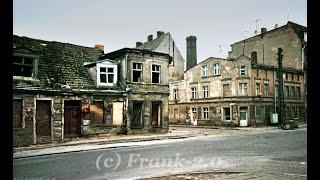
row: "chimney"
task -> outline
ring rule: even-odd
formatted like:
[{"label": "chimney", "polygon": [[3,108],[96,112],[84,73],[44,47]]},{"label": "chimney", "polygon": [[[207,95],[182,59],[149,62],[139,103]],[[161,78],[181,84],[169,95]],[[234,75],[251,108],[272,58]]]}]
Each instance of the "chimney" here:
[{"label": "chimney", "polygon": [[190,36],[186,38],[187,44],[186,42],[187,46],[187,55],[186,62],[187,60],[186,65],[186,70],[188,70],[192,68],[197,65],[197,59],[196,42],[196,36]]},{"label": "chimney", "polygon": [[147,38],[147,42],[151,42],[153,39],[153,35],[149,35]]},{"label": "chimney", "polygon": [[136,42],[136,48],[137,48],[143,44],[142,42]]},{"label": "chimney", "polygon": [[95,49],[97,49],[103,52],[104,54],[104,45],[98,44],[96,44],[95,47]]},{"label": "chimney", "polygon": [[261,34],[263,34],[267,32],[267,28],[261,28]]},{"label": "chimney", "polygon": [[157,38],[158,38],[164,34],[164,32],[162,31],[157,31]]}]

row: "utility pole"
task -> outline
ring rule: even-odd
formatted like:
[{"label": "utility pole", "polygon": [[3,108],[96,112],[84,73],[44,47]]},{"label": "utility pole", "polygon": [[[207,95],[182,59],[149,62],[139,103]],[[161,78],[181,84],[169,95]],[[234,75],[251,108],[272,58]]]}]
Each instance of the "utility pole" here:
[{"label": "utility pole", "polygon": [[279,127],[281,124],[282,129],[285,129],[285,110],[284,106],[283,83],[283,69],[282,65],[283,55],[283,51],[281,47],[279,47],[278,50],[277,54],[278,56],[278,89],[279,101],[278,99],[279,111]]}]

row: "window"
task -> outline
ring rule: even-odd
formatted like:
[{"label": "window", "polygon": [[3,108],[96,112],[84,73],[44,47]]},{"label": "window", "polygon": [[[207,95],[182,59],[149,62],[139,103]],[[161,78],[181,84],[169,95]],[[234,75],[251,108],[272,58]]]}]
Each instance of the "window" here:
[{"label": "window", "polygon": [[33,77],[35,77],[35,70],[34,65],[35,67],[34,58],[25,57],[17,56],[13,56],[13,76]]},{"label": "window", "polygon": [[208,98],[209,96],[208,86],[203,86],[203,98]]},{"label": "window", "polygon": [[288,80],[288,75],[289,74],[285,73],[285,79]]},{"label": "window", "polygon": [[160,82],[160,68],[161,70],[160,65],[152,65],[152,83],[156,83],[159,84]]},{"label": "window", "polygon": [[278,84],[276,84],[275,89],[275,96],[278,97]]},{"label": "window", "polygon": [[141,63],[133,63],[133,67],[132,72],[133,70],[132,75],[132,81],[135,82],[142,82],[142,76],[143,64]]},{"label": "window", "polygon": [[285,110],[285,116],[286,118],[290,118],[291,113],[290,112],[290,107],[286,107]]},{"label": "window", "polygon": [[297,117],[301,117],[301,107],[298,106],[297,109]]},{"label": "window", "polygon": [[240,76],[246,76],[246,66],[240,66]]},{"label": "window", "polygon": [[179,98],[178,89],[173,89],[173,94],[174,98],[173,96],[174,100],[178,100]]},{"label": "window", "polygon": [[229,84],[223,84],[223,96],[228,96],[229,94],[230,89],[229,88]]},{"label": "window", "polygon": [[203,77],[207,77],[208,75],[208,70],[207,65],[203,65],[205,66],[202,66],[201,75]]},{"label": "window", "polygon": [[296,94],[297,92],[296,97],[301,97],[301,88],[299,87],[297,87],[296,92]]},{"label": "window", "polygon": [[295,86],[291,86],[291,97],[295,97],[296,95]]},{"label": "window", "polygon": [[260,82],[256,82],[256,94],[257,96],[260,95]]},{"label": "window", "polygon": [[203,119],[208,119],[209,117],[209,109],[207,108],[203,108]]},{"label": "window", "polygon": [[192,119],[197,119],[197,115],[196,117],[197,113],[197,109],[196,108],[192,108],[191,110],[192,114],[191,117],[192,115]]},{"label": "window", "polygon": [[221,64],[218,63],[214,64],[214,75],[220,75],[220,65]]},{"label": "window", "polygon": [[240,95],[247,95],[247,83],[239,83],[239,89]]},{"label": "window", "polygon": [[97,85],[102,85],[111,86],[116,83],[117,79],[117,74],[116,76],[117,69],[117,65],[111,65],[97,64]]},{"label": "window", "polygon": [[291,80],[294,81],[294,74],[291,74]]},{"label": "window", "polygon": [[192,87],[191,90],[191,97],[192,99],[196,99],[197,96],[196,87]]},{"label": "window", "polygon": [[298,73],[297,77],[297,81],[300,81],[300,75]]},{"label": "window", "polygon": [[264,96],[269,96],[269,85],[268,81],[265,81],[264,84]]},{"label": "window", "polygon": [[285,97],[289,97],[289,86],[285,86]]},{"label": "window", "polygon": [[230,112],[230,108],[229,107],[225,107],[224,109],[223,107],[223,115],[224,121],[229,121],[230,123],[231,119]]},{"label": "window", "polygon": [[256,123],[263,122],[264,118],[265,110],[264,106],[256,106],[255,109],[256,107],[255,111]]}]

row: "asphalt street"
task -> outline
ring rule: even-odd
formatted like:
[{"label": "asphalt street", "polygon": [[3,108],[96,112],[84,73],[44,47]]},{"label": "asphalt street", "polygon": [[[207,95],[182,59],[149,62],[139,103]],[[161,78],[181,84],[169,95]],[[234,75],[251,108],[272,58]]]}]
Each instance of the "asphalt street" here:
[{"label": "asphalt street", "polygon": [[276,176],[281,177],[285,175],[289,178],[306,178],[307,170],[307,128],[291,130],[270,131],[255,133],[244,133],[231,136],[211,137],[198,137],[186,139],[179,141],[148,145],[148,141],[142,146],[111,148],[78,152],[13,159],[13,173],[14,179],[123,179],[136,179],[143,178],[188,172],[211,171],[229,171],[251,173],[271,173]]}]

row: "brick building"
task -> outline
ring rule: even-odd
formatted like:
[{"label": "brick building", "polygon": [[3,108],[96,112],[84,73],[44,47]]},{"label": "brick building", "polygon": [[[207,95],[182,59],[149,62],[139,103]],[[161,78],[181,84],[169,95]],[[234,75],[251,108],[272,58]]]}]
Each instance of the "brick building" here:
[{"label": "brick building", "polygon": [[264,28],[261,29],[261,33],[253,37],[234,43],[227,59],[211,57],[198,64],[185,72],[184,80],[178,81],[170,82],[169,115],[170,123],[175,124],[197,123],[197,125],[221,125],[246,126],[255,126],[261,124],[270,124],[272,115],[277,111],[277,50],[280,46],[284,52],[283,66],[284,68],[284,86],[286,119],[297,118],[302,121],[305,120],[304,114],[306,109],[305,104],[306,94],[305,85],[305,68],[303,67],[306,62],[306,34],[307,28],[289,21],[287,24],[278,28],[268,31]]},{"label": "brick building", "polygon": [[[165,75],[168,71],[167,65],[171,62],[171,57],[166,54],[127,48],[103,55],[103,46],[99,45],[95,48],[85,47],[60,42],[39,40],[25,37],[21,37],[14,35],[13,40],[13,145],[16,146],[57,141],[61,141],[65,138],[106,133],[117,133],[122,130],[121,125],[127,125],[129,133],[153,131],[166,131],[168,122],[168,100],[161,95],[168,97],[168,82]],[[143,101],[143,111],[130,111],[127,106],[142,110],[131,100]],[[142,72],[142,77],[136,77],[136,70]],[[131,122],[136,122],[137,128],[132,130]],[[136,63],[134,68],[130,65],[132,57]],[[129,83],[139,79],[136,85],[129,85]],[[124,52],[127,58],[121,58]],[[153,79],[148,79],[148,72]],[[135,91],[135,87],[142,91]],[[135,121],[129,118],[136,117]]]}]

